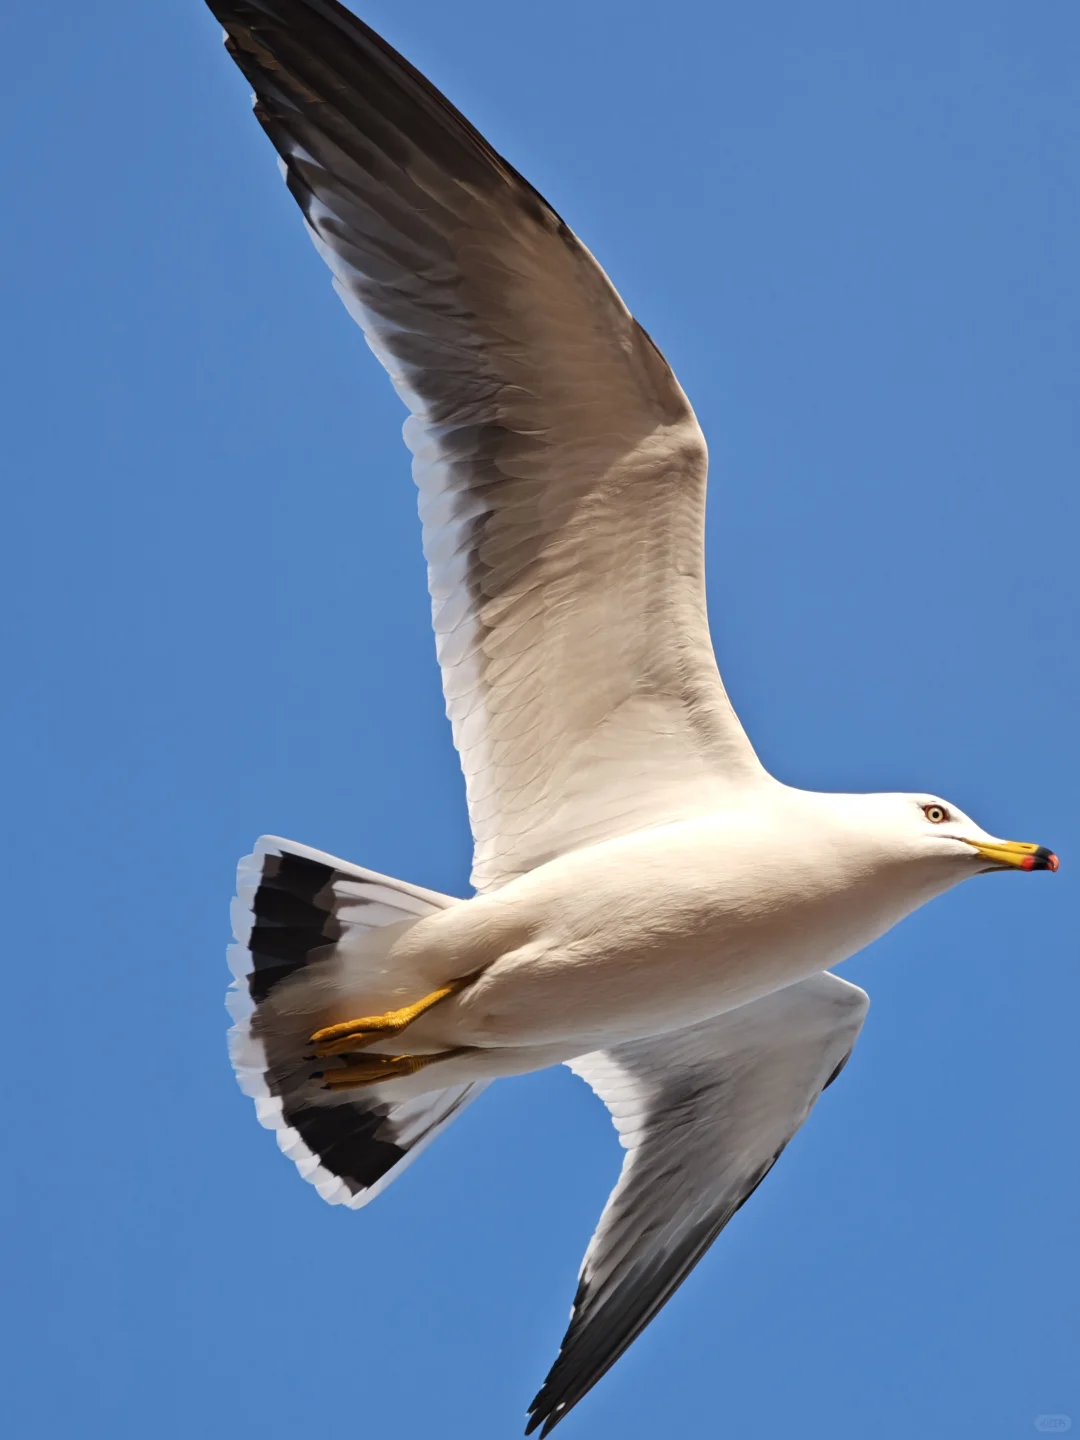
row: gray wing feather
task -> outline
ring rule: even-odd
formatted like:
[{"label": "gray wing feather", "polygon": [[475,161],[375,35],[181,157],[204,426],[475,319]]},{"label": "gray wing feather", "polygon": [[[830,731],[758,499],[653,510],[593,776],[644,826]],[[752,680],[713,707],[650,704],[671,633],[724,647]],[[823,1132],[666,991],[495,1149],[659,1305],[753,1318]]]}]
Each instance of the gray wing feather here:
[{"label": "gray wing feather", "polygon": [[760,1184],[825,1087],[835,1078],[855,1043],[869,1003],[865,991],[825,972],[734,1012],[686,1030],[583,1056],[568,1063],[607,1104],[628,1155],[584,1259],[570,1322],[560,1353],[531,1408],[527,1433],[541,1426],[543,1436],[589,1391],[667,1301],[734,1214]]},{"label": "gray wing feather", "polygon": [[226,31],[227,49],[255,88],[255,114],[281,156],[285,177],[341,295],[412,413],[404,428],[419,491],[435,629],[449,717],[463,766],[475,843],[474,884],[491,889],[557,854],[634,829],[690,817],[721,806],[728,783],[762,774],[722,687],[708,634],[703,574],[704,442],[689,403],[659,351],[632,317],[596,261],[547,203],[417,71],[335,0],[208,0]]}]

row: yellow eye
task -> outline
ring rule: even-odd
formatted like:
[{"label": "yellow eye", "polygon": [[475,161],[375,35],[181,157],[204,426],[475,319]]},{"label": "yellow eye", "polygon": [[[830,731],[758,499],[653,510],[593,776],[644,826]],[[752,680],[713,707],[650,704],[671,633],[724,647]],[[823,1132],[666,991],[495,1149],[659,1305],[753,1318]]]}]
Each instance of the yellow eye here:
[{"label": "yellow eye", "polygon": [[938,824],[948,821],[951,817],[949,811],[943,806],[936,804],[931,804],[923,807],[925,816],[931,823]]}]

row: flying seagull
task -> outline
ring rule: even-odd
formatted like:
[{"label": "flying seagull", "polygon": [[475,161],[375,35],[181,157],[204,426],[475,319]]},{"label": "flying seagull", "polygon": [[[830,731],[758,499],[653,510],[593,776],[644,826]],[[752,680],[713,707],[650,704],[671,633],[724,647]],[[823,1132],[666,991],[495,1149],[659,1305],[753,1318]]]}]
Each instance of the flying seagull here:
[{"label": "flying seagull", "polygon": [[527,1424],[547,1435],[647,1325],[759,1183],[849,1056],[867,1011],[866,993],[828,972],[932,897],[984,871],[1057,869],[1048,848],[993,838],[954,806],[932,794],[829,795],[788,788],[765,772],[730,705],[716,666],[706,621],[703,548],[706,447],[693,412],[667,362],[566,223],[421,74],[336,0],[207,0],[255,94],[254,107],[336,289],[405,403],[445,698],[465,777],[475,851],[471,900],[435,893],[282,839],[265,836],[240,865],[234,919],[231,1055],[260,1120],[327,1202],[359,1208],[381,1191],[493,1078],[565,1062],[608,1104],[627,1156],[584,1258],[569,1327]]}]

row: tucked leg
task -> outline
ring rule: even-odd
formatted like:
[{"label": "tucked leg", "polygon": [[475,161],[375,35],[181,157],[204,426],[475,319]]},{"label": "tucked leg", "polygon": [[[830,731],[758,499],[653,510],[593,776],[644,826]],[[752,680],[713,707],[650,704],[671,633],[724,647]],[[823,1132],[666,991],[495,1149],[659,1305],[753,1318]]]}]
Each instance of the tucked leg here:
[{"label": "tucked leg", "polygon": [[432,1064],[468,1053],[472,1047],[460,1047],[428,1055],[412,1055],[392,1056],[372,1055],[366,1056],[351,1064],[322,1072],[324,1088],[334,1091],[350,1090],[417,1073]]},{"label": "tucked leg", "polygon": [[440,1002],[458,993],[477,978],[477,973],[452,981],[411,1005],[377,1015],[363,1017],[318,1029],[311,1037],[317,1059],[361,1049],[380,1040],[391,1038],[399,1034],[410,1024]]}]

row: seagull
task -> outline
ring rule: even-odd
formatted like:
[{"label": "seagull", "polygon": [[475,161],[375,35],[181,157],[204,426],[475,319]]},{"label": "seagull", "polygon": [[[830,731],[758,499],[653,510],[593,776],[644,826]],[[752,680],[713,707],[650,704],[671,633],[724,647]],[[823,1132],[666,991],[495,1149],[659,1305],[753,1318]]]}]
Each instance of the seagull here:
[{"label": "seagull", "polygon": [[707,449],[693,411],[664,356],[627,309],[596,260],[555,211],[422,74],[336,0],[208,0],[232,57],[254,89],[254,108],[339,295],[405,403],[447,713],[463,769],[474,845],[473,898],[445,896],[277,837],[263,837],[239,866],[233,925],[230,1048],[239,1082],[284,1152],[325,1201],[358,1209],[378,1194],[494,1079],[566,1062],[607,1105],[627,1154],[588,1248],[561,1350],[530,1409],[527,1431],[547,1435],[635,1340],[759,1184],[852,1053],[869,997],[830,971],[927,901],[977,873],[1058,869],[1047,847],[997,839],[936,794],[821,794],[789,787],[765,772],[734,712],[719,676],[706,621],[703,536]]}]

